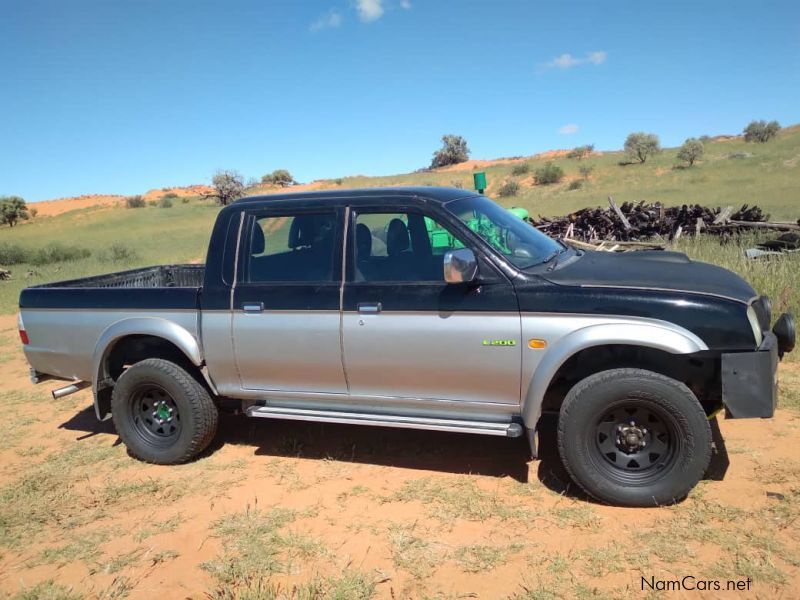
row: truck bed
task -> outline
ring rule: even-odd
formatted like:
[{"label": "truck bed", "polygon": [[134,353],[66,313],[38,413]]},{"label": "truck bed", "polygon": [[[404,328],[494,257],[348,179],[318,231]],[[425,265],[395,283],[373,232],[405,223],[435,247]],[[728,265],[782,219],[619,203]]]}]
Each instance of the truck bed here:
[{"label": "truck bed", "polygon": [[195,309],[203,282],[205,266],[201,264],[185,264],[181,265],[161,265],[34,286],[26,288],[20,293],[20,309],[90,309],[95,308],[114,309]]},{"label": "truck bed", "polygon": [[33,288],[158,288],[189,287],[198,288],[202,285],[204,273],[204,264],[185,264],[183,265],[160,265],[125,271],[39,285]]}]

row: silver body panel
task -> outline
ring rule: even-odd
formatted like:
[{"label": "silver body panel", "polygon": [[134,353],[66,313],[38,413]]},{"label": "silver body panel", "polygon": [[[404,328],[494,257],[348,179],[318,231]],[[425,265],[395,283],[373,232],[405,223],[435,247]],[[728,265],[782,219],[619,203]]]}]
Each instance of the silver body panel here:
[{"label": "silver body panel", "polygon": [[[279,409],[353,412],[410,417],[507,423],[519,415],[530,429],[537,424],[545,391],[560,366],[579,350],[598,345],[625,344],[654,348],[676,354],[691,354],[708,348],[697,336],[676,325],[652,319],[613,316],[513,313],[465,313],[444,315],[428,312],[387,312],[369,315],[335,312],[282,312],[255,315],[225,311],[146,311],[26,309],[20,315],[31,341],[25,348],[26,357],[34,370],[70,380],[93,381],[96,390],[99,364],[113,344],[126,335],[141,334],[159,336],[177,345],[195,365],[204,366],[210,385],[222,395],[242,399],[248,407],[259,403]],[[484,339],[516,340],[514,345],[484,346]],[[530,349],[526,343],[533,338],[547,342],[544,349]]]},{"label": "silver body panel", "polygon": [[340,311],[268,311],[250,313],[238,310],[233,312],[231,336],[233,340],[234,354],[241,389],[283,392],[321,392],[346,395],[347,389],[342,362],[340,342]]},{"label": "silver body panel", "polygon": [[[371,396],[400,396],[410,398],[520,405],[520,319],[518,313],[487,313],[385,312],[375,314],[343,313],[344,361],[352,394]],[[515,345],[499,346],[483,345],[488,340],[512,340]]]}]

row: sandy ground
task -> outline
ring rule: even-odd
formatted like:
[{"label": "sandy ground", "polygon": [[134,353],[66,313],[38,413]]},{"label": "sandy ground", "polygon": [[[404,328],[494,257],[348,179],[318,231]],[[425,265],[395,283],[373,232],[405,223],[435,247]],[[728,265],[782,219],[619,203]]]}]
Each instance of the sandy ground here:
[{"label": "sandy ground", "polygon": [[[0,398],[7,419],[0,446],[0,595],[12,594],[50,580],[84,597],[174,598],[235,597],[240,588],[211,573],[222,564],[239,565],[248,559],[270,571],[267,579],[291,597],[291,589],[317,577],[336,577],[347,570],[365,573],[377,598],[460,598],[643,597],[641,577],[755,578],[746,597],[796,598],[800,583],[797,495],[800,472],[800,413],[780,410],[775,420],[720,421],[721,439],[710,475],[691,498],[675,508],[624,509],[595,504],[574,490],[554,454],[552,429],[542,432],[542,460],[528,460],[524,441],[450,434],[223,417],[216,443],[198,462],[176,468],[146,465],[129,458],[110,424],[95,421],[88,390],[53,403],[48,393],[56,384],[30,385],[12,317],[0,317],[2,379]],[[261,515],[287,509],[295,512],[279,537],[268,537],[254,546],[239,546],[214,523],[232,515]],[[676,595],[689,598],[743,597],[741,593],[689,592]],[[42,488],[31,496],[24,495],[31,486]],[[52,472],[61,463],[66,471]]]}]

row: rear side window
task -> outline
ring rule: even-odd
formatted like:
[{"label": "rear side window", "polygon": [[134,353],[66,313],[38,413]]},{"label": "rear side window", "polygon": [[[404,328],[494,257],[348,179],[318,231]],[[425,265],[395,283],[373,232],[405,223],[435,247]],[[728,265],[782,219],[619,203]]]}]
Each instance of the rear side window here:
[{"label": "rear side window", "polygon": [[259,217],[252,221],[252,229],[250,233],[245,276],[246,281],[254,283],[271,282],[327,282],[332,281],[334,259],[336,219],[334,212],[325,213],[271,216]]}]

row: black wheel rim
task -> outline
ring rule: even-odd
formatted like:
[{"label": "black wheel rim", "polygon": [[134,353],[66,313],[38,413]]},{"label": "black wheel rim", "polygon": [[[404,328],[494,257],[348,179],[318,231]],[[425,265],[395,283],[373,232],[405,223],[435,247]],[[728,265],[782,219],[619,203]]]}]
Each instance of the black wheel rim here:
[{"label": "black wheel rim", "polygon": [[158,446],[169,446],[180,436],[181,426],[180,413],[177,405],[171,395],[162,387],[152,384],[138,386],[131,397],[130,405],[132,421],[137,434],[147,443]]},{"label": "black wheel rim", "polygon": [[593,461],[608,477],[618,483],[646,485],[660,478],[672,469],[678,458],[682,444],[676,419],[659,405],[642,399],[626,399],[609,407],[595,424],[594,443],[590,444]]}]

